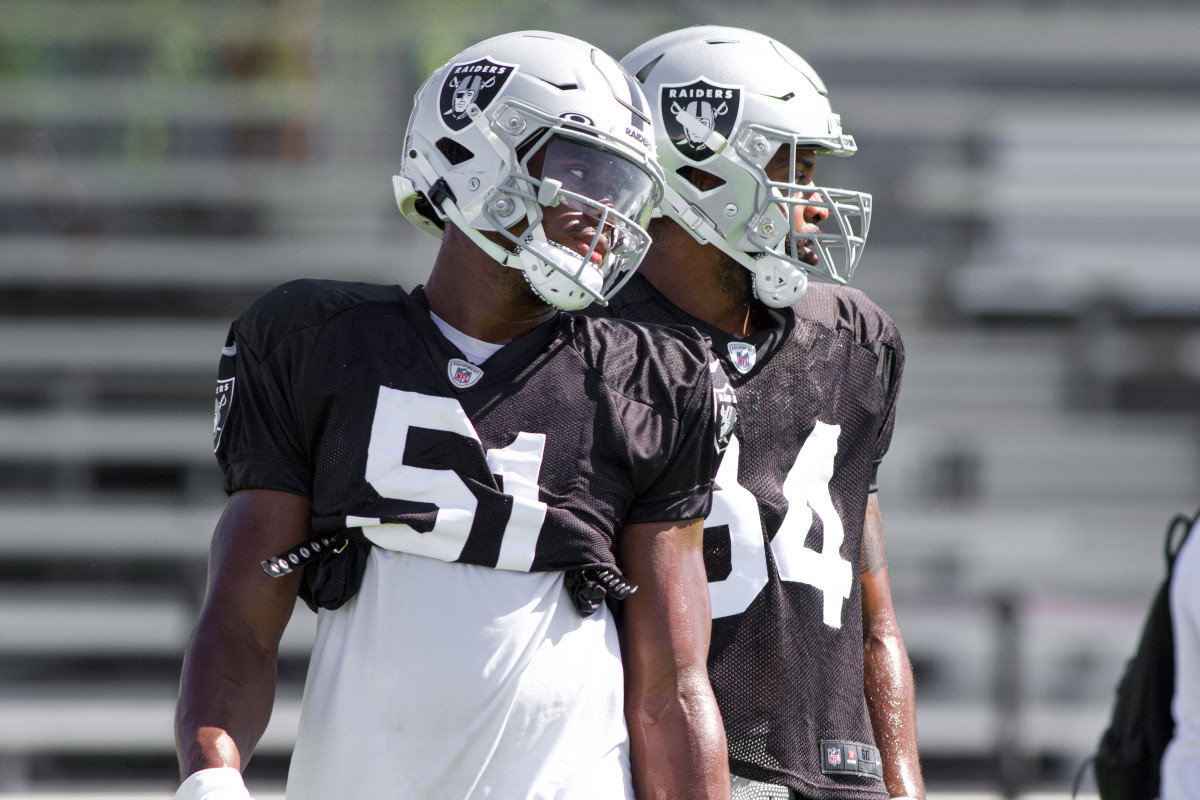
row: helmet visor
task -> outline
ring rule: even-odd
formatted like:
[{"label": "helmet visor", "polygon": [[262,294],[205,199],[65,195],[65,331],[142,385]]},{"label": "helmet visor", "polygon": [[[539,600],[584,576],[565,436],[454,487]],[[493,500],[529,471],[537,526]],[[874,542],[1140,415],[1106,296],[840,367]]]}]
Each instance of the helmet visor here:
[{"label": "helmet visor", "polygon": [[[573,194],[614,210],[619,214],[644,226],[656,200],[656,183],[649,173],[631,161],[610,151],[561,136],[554,136],[547,142],[541,172],[541,179],[551,178],[560,182],[564,191],[561,201],[574,208]],[[589,208],[576,208],[592,214]]]}]

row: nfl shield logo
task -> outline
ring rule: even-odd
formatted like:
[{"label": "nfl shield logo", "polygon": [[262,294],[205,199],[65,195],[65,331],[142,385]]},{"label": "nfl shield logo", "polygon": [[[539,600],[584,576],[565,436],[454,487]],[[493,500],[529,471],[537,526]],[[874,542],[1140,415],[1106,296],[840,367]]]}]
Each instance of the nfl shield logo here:
[{"label": "nfl shield logo", "polygon": [[439,97],[440,119],[452,131],[462,131],[471,121],[470,110],[473,106],[482,111],[488,107],[518,67],[514,65],[495,62],[485,57],[473,62],[453,65],[449,70],[442,86]]},{"label": "nfl shield logo", "polygon": [[756,360],[756,350],[754,346],[744,342],[730,342],[727,347],[730,358],[733,365],[740,373],[745,374],[749,372],[754,367]]},{"label": "nfl shield logo", "polygon": [[841,753],[839,747],[827,747],[827,761],[830,766],[838,766],[841,762]]},{"label": "nfl shield logo", "polygon": [[460,359],[451,359],[448,364],[447,370],[450,381],[457,388],[467,388],[477,383],[483,374],[483,369]]},{"label": "nfl shield logo", "polygon": [[708,160],[722,150],[740,118],[742,91],[741,87],[719,85],[702,78],[687,84],[664,85],[660,88],[659,101],[665,129],[675,149],[685,158],[698,163]]}]

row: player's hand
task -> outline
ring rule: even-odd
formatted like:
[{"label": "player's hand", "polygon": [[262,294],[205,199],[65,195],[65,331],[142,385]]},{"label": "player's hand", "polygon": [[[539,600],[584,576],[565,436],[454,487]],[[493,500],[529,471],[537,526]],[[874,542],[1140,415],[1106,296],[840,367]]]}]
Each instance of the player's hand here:
[{"label": "player's hand", "polygon": [[250,795],[238,770],[230,767],[204,769],[190,775],[181,785],[174,796],[174,800],[253,800]]}]

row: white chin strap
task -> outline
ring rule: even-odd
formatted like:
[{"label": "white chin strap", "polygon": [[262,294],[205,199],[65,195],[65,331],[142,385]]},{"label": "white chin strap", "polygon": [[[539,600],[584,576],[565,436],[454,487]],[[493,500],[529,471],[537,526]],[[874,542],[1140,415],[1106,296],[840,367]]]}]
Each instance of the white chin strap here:
[{"label": "white chin strap", "polygon": [[668,185],[665,196],[674,221],[690,233],[700,244],[712,244],[753,274],[752,284],[755,297],[769,307],[780,308],[789,306],[800,299],[808,288],[808,276],[806,271],[770,252],[750,253],[734,249],[703,213],[691,205]]},{"label": "white chin strap", "polygon": [[604,282],[600,270],[590,262],[586,263],[578,253],[547,238],[540,223],[531,228],[519,253],[520,268],[535,293],[552,306],[565,311],[575,311],[585,308],[599,298]]},{"label": "white chin strap", "polygon": [[518,253],[513,253],[487,238],[479,231],[469,225],[461,211],[451,200],[442,203],[442,210],[452,222],[489,256],[504,266],[521,270],[534,292],[547,303],[561,310],[572,311],[580,310],[597,301],[607,304],[600,296],[604,281],[601,271],[590,262],[585,263],[581,255],[547,238],[540,222],[529,230]]},{"label": "white chin strap", "polygon": [[749,266],[754,276],[753,285],[755,297],[771,308],[781,308],[789,306],[800,299],[808,288],[808,277],[805,271],[785,260],[767,253],[756,256],[750,256],[753,266]]}]

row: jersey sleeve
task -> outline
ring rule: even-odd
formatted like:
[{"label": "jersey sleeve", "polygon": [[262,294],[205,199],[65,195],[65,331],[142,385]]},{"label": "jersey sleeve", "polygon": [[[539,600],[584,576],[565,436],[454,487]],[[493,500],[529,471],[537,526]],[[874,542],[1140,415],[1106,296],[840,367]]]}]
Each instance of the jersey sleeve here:
[{"label": "jersey sleeve", "polygon": [[719,412],[727,408],[714,389],[714,380],[705,345],[698,343],[698,357],[686,380],[687,389],[678,393],[681,400],[675,405],[675,413],[663,420],[662,427],[664,435],[661,444],[665,459],[661,470],[648,490],[636,498],[625,519],[625,524],[648,522],[679,521],[706,517],[711,509],[713,481],[718,463]]},{"label": "jersey sleeve", "polygon": [[217,397],[214,414],[214,452],[224,475],[224,489],[229,493],[245,489],[271,489],[310,497],[312,476],[305,450],[292,388],[295,384],[297,364],[303,364],[302,357],[298,358],[296,343],[289,341],[278,342],[264,335],[258,322],[262,315],[251,310],[231,326],[218,367]]},{"label": "jersey sleeve", "polygon": [[905,355],[902,341],[898,331],[890,319],[883,315],[885,323],[880,336],[872,344],[878,358],[877,376],[881,383],[885,401],[883,420],[877,435],[875,454],[873,458],[870,485],[870,492],[878,491],[877,476],[879,467],[890,445],[895,424],[898,400],[902,377]]}]

